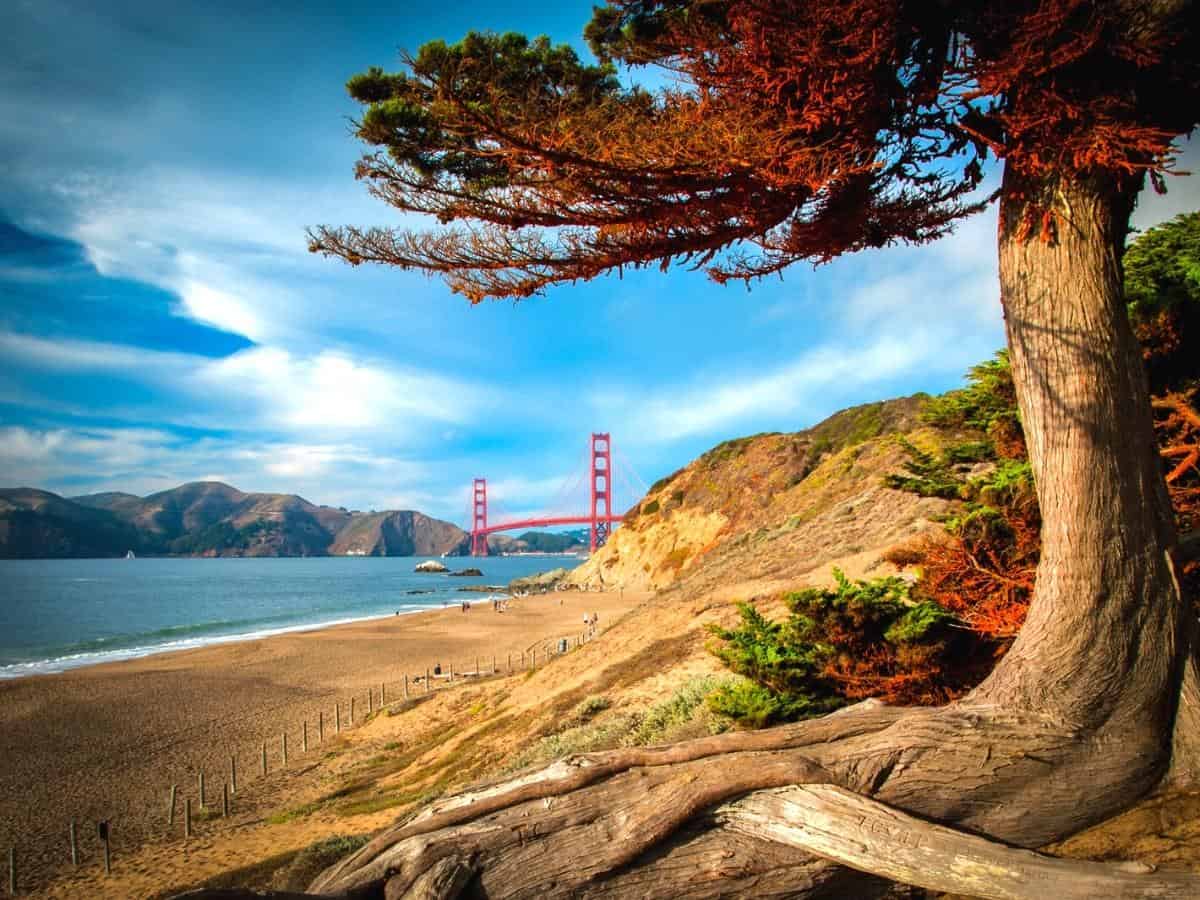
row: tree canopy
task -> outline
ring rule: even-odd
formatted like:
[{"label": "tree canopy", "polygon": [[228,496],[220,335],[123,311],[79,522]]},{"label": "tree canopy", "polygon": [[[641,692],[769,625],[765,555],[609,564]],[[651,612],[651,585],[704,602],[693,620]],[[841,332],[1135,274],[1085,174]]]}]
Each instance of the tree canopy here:
[{"label": "tree canopy", "polygon": [[1139,235],[1130,245],[1124,257],[1126,296],[1134,315],[1144,317],[1161,310],[1176,310],[1185,305],[1200,306],[1200,211],[1180,215]]},{"label": "tree canopy", "polygon": [[[596,9],[585,35],[600,63],[587,65],[570,47],[514,34],[471,33],[457,43],[428,42],[395,74],[375,67],[349,80],[348,91],[365,107],[356,134],[372,148],[355,169],[372,193],[402,211],[431,214],[444,226],[434,231],[318,227],[310,232],[310,248],[354,263],[379,262],[444,274],[452,288],[475,301],[488,297],[524,297],[550,286],[629,267],[680,262],[706,268],[717,281],[763,277],[800,260],[826,261],[842,253],[897,242],[921,243],[942,236],[957,219],[978,209],[984,162],[993,155],[1026,172],[1161,173],[1171,167],[1173,137],[1192,128],[1200,102],[1193,14],[1189,2],[1085,2],[1081,0],[939,3],[892,0],[660,0],[616,0]],[[617,64],[657,67],[674,75],[673,86],[654,93],[620,84]],[[1049,207],[1026,223],[1028,233],[1050,236],[1057,222]]]}]

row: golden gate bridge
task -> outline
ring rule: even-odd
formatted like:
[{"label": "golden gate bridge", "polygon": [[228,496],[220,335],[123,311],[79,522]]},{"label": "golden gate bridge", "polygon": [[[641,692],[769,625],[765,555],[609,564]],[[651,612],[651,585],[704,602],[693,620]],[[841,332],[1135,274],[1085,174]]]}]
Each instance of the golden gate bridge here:
[{"label": "golden gate bridge", "polygon": [[[486,478],[475,478],[472,489],[471,512],[471,556],[488,556],[487,536],[491,534],[509,530],[584,524],[589,525],[589,553],[605,545],[614,526],[622,520],[623,514],[614,512],[613,501],[614,479],[617,473],[614,464],[610,433],[591,433],[588,472],[589,511],[585,513],[568,514],[540,514],[494,519],[489,519],[489,504]],[[625,465],[622,470],[626,470],[640,483],[632,469]],[[636,500],[646,492],[643,484],[641,490],[631,501]]]}]

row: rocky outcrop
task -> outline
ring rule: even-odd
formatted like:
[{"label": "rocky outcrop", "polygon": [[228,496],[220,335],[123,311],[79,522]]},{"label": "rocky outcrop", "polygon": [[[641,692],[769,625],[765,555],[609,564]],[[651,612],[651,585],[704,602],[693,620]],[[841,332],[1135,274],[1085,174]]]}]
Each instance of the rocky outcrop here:
[{"label": "rocky outcrop", "polygon": [[570,579],[570,572],[564,568],[557,568],[543,573],[516,579],[510,582],[508,589],[511,594],[545,593],[553,590],[559,585]]},{"label": "rocky outcrop", "polygon": [[443,564],[434,560],[427,560],[418,564],[414,567],[414,571],[420,573],[445,573],[449,571],[447,567]]}]

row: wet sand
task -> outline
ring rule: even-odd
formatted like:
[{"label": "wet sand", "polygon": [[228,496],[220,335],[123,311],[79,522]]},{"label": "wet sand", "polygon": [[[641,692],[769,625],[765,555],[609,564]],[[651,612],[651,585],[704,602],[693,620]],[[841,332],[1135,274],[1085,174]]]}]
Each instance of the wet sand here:
[{"label": "wet sand", "polygon": [[334,703],[340,703],[343,723],[348,721],[352,696],[359,722],[367,709],[369,688],[375,706],[384,681],[390,702],[402,696],[404,674],[412,679],[440,662],[444,670],[474,671],[477,657],[484,672],[490,671],[493,655],[502,672],[511,653],[517,667],[521,652],[535,646],[541,658],[550,641],[581,635],[584,612],[597,612],[603,627],[642,600],[640,593],[563,593],[514,600],[506,613],[495,613],[490,602],[475,600],[468,614],[457,607],[347,624],[88,667],[59,673],[0,682],[0,852],[17,846],[20,872],[31,887],[69,864],[66,847],[70,818],[93,843],[97,820],[111,820],[115,846],[129,847],[164,831],[170,784],[180,785],[180,796],[196,796],[198,773],[204,770],[209,804],[220,803],[222,782],[229,778],[230,756],[236,754],[240,781],[247,783],[259,774],[262,741],[267,743],[269,770],[281,765],[281,734],[286,731],[292,766],[298,764],[302,740],[301,723],[307,721],[310,744],[316,742],[318,712],[323,713],[326,735],[334,732]]}]

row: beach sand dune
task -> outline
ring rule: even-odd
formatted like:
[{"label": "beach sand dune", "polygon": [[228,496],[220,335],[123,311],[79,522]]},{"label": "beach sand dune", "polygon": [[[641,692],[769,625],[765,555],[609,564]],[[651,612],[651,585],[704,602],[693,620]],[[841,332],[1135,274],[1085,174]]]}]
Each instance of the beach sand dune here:
[{"label": "beach sand dune", "polygon": [[110,820],[115,854],[164,836],[170,785],[179,785],[178,834],[184,796],[198,808],[198,775],[204,770],[209,807],[219,807],[222,783],[229,779],[230,755],[236,755],[240,782],[247,789],[259,774],[262,743],[267,745],[269,770],[281,766],[281,733],[287,732],[291,767],[301,767],[301,723],[307,721],[310,744],[316,744],[318,711],[323,714],[327,736],[334,732],[334,703],[340,704],[342,720],[347,723],[353,696],[357,720],[379,699],[380,683],[386,681],[389,701],[401,697],[404,674],[413,677],[438,663],[457,672],[491,669],[493,655],[502,671],[510,654],[519,662],[521,652],[563,638],[573,640],[584,631],[583,613],[598,612],[602,626],[611,623],[642,598],[631,593],[564,593],[515,600],[506,613],[496,613],[489,602],[475,600],[469,613],[458,607],[360,622],[101,665],[61,673],[0,682],[0,851],[16,846],[22,883],[28,891],[69,866],[68,821],[77,820],[81,841],[94,859],[96,821]]}]

